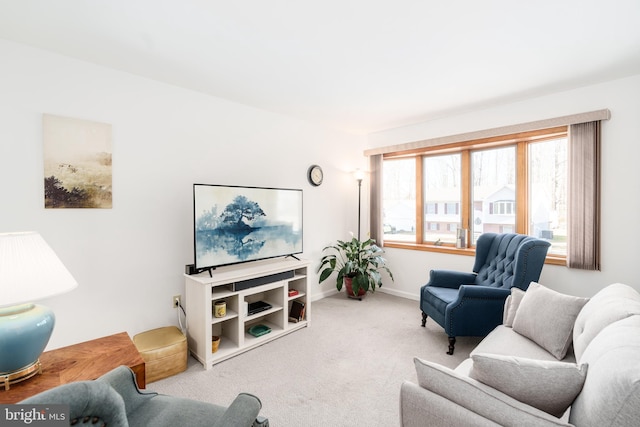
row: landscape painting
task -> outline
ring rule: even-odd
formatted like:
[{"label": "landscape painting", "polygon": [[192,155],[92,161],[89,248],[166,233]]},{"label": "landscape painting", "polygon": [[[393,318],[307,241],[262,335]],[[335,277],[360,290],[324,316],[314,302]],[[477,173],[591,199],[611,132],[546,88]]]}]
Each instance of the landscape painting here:
[{"label": "landscape painting", "polygon": [[43,120],[44,184],[44,195],[45,209],[73,208],[97,208],[108,209],[112,208],[112,129],[110,124],[45,114]]}]

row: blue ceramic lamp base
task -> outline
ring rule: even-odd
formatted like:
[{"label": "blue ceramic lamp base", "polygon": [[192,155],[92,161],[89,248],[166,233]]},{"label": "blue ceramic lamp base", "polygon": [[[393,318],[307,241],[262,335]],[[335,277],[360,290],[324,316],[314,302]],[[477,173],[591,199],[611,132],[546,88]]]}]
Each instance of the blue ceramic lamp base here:
[{"label": "blue ceramic lamp base", "polygon": [[55,322],[55,316],[50,308],[40,305],[28,303],[0,309],[0,382],[7,390],[11,384],[28,379],[41,372],[39,358],[46,346],[51,336]]}]

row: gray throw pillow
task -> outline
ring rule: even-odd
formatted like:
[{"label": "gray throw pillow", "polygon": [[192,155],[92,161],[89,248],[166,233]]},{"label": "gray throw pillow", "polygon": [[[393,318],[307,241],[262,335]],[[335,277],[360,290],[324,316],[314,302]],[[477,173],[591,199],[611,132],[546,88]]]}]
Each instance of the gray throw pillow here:
[{"label": "gray throw pillow", "polygon": [[552,361],[545,361],[507,356],[480,353],[472,355],[473,366],[470,372],[470,377],[494,388],[520,401],[557,417],[561,417],[575,399],[582,389],[587,373],[587,365],[577,365],[573,363],[568,363]]},{"label": "gray throw pillow", "polygon": [[515,316],[523,297],[526,293],[521,289],[516,287],[512,287],[510,295],[505,302],[503,321],[503,325],[507,327],[512,327]]},{"label": "gray throw pillow", "polygon": [[577,315],[589,299],[562,294],[547,288],[535,282],[531,282],[517,310],[513,323],[513,330],[518,333],[530,339],[546,350],[559,360],[564,358],[572,342],[573,328]]}]

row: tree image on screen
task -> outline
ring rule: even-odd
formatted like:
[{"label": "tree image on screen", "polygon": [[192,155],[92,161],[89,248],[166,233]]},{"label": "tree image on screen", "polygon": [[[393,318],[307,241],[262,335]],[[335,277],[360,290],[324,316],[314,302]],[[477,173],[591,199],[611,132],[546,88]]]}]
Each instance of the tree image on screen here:
[{"label": "tree image on screen", "polygon": [[258,217],[266,215],[258,203],[250,200],[241,195],[235,198],[231,204],[227,205],[221,215],[222,223],[219,227],[234,230],[251,229],[250,223],[254,221]]},{"label": "tree image on screen", "polygon": [[240,260],[245,260],[260,250],[265,245],[265,240],[254,233],[262,228],[257,219],[267,216],[258,203],[250,200],[244,196],[240,195],[235,197],[233,201],[227,205],[218,217],[215,212],[215,207],[210,211],[206,213],[199,219],[197,228],[198,232],[197,237],[203,248],[208,248],[208,252],[223,251],[227,254]]}]

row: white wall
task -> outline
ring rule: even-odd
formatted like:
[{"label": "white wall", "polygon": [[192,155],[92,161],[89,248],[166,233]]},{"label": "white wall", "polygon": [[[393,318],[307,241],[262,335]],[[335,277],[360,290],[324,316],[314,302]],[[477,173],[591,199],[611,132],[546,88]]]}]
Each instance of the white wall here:
[{"label": "white wall", "polygon": [[[132,336],[144,330],[177,323],[177,310],[170,306],[172,295],[184,294],[183,266],[192,262],[192,183],[206,183],[293,188],[304,188],[304,256],[316,264],[323,246],[355,230],[357,217],[357,186],[350,173],[357,168],[365,168],[364,139],[278,115],[5,41],[0,41],[0,196],[0,232],[35,230],[51,245],[80,284],[75,291],[43,302],[55,311],[58,320],[48,350],[125,330]],[[43,192],[42,113],[72,117],[113,124],[113,209],[104,210],[44,209]],[[315,189],[306,182],[306,169],[315,162],[323,167],[326,176],[323,185]],[[319,286],[314,272],[311,278],[315,299],[332,290],[330,284]]]},{"label": "white wall", "polygon": [[[497,106],[485,110],[449,117],[369,135],[367,146],[372,148],[485,129],[607,108],[611,110],[612,118],[602,124],[602,254],[601,271],[593,272],[570,269],[563,266],[545,265],[540,279],[541,283],[561,292],[582,296],[591,296],[609,283],[622,282],[640,290],[640,276],[637,269],[640,256],[637,233],[637,224],[640,211],[640,193],[637,174],[640,149],[640,74],[632,77],[609,82],[506,105]],[[396,279],[394,284],[385,284],[382,290],[414,299],[419,299],[419,287],[427,282],[429,270],[443,268],[470,271],[474,262],[472,257],[395,249],[387,249],[387,255]]]}]

